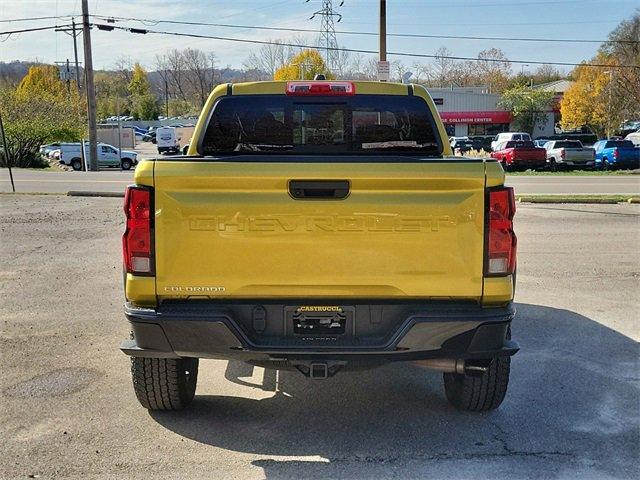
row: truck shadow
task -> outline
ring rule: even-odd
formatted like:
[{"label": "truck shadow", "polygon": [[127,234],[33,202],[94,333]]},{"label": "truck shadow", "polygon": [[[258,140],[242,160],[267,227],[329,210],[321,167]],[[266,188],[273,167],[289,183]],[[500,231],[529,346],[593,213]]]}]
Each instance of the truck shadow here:
[{"label": "truck shadow", "polygon": [[[265,371],[263,383],[255,384],[243,378],[251,376],[251,368],[231,361],[224,377],[233,382],[275,393],[268,398],[260,399],[213,395],[197,396],[191,408],[183,412],[152,412],[152,417],[165,428],[198,442],[239,452],[278,457],[255,460],[252,465],[263,468],[266,478],[299,478],[407,476],[466,477],[503,476],[505,465],[514,476],[561,476],[570,474],[599,472],[606,476],[622,476],[636,469],[640,431],[637,408],[639,399],[638,342],[572,311],[521,303],[512,330],[522,349],[513,359],[510,387],[505,402],[497,411],[479,414],[458,412],[446,403],[439,373],[428,372],[413,364],[398,363],[363,372],[343,372],[328,380],[312,381],[295,372]],[[457,460],[475,465],[466,475],[449,462]]]}]

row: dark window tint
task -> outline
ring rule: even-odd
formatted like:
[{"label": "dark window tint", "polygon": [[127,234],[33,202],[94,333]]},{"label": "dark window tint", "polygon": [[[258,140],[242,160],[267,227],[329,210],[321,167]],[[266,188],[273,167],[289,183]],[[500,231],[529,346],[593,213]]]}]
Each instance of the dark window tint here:
[{"label": "dark window tint", "polygon": [[630,141],[608,141],[606,144],[605,148],[611,148],[615,147],[622,148],[634,148],[634,144]]},{"label": "dark window tint", "polygon": [[535,146],[533,142],[529,141],[509,141],[504,148],[514,148],[518,149],[525,148],[535,148]]},{"label": "dark window tint", "polygon": [[407,153],[434,156],[443,153],[429,108],[424,99],[414,96],[374,95],[358,95],[346,97],[291,97],[284,95],[223,96],[214,107],[200,151],[207,156],[223,153],[253,153],[270,152],[319,154],[370,154]]}]

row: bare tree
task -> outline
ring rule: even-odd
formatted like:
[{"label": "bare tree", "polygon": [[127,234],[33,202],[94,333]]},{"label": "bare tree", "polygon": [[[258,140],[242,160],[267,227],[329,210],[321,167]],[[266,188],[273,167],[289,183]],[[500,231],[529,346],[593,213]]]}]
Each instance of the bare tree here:
[{"label": "bare tree", "polygon": [[436,56],[433,61],[434,79],[438,87],[445,87],[454,83],[453,80],[453,74],[456,68],[456,62],[450,58],[451,52],[445,47],[440,47],[435,53]]}]

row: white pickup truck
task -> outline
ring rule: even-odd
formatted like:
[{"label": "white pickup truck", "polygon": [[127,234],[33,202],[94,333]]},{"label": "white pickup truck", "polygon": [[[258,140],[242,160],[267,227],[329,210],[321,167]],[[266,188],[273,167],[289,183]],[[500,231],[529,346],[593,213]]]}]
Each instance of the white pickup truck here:
[{"label": "white pickup truck", "polygon": [[[98,143],[97,149],[98,157],[98,165],[101,167],[119,167],[124,170],[129,170],[138,163],[137,156],[137,152],[123,150],[119,153],[117,148],[107,144],[102,143]],[[60,145],[60,154],[59,159],[60,163],[73,167],[74,170],[82,170],[82,164],[81,143],[68,143]],[[85,143],[85,155],[88,155],[89,145]]]},{"label": "white pickup truck", "polygon": [[595,166],[595,149],[588,147],[584,147],[580,141],[576,140],[553,140],[546,143],[544,147],[547,153],[547,164],[550,169],[554,171],[560,167],[565,165],[578,167]]}]

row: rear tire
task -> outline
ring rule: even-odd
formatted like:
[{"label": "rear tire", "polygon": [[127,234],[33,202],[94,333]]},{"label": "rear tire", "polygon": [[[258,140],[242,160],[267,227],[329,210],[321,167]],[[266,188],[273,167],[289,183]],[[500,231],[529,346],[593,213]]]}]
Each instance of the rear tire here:
[{"label": "rear tire", "polygon": [[[478,412],[492,410],[498,408],[504,400],[507,390],[510,373],[510,357],[497,357],[491,362],[487,371],[480,376],[471,376],[463,374],[443,373],[445,392],[447,399],[452,405],[461,410]],[[506,339],[511,340],[511,325],[509,325],[506,334]],[[513,283],[515,292],[516,272],[514,270]]]},{"label": "rear tire", "polygon": [[472,376],[464,374],[443,373],[445,393],[448,401],[459,410],[478,412],[492,410],[498,408],[504,400],[507,390],[510,371],[510,357],[497,357],[491,362],[486,372],[479,376]]},{"label": "rear tire", "polygon": [[195,358],[169,359],[163,358],[154,358],[132,357],[131,371],[134,389],[137,398],[141,405],[150,410],[179,410],[188,406],[194,398],[196,389],[199,359]]}]

